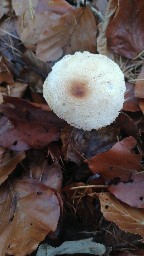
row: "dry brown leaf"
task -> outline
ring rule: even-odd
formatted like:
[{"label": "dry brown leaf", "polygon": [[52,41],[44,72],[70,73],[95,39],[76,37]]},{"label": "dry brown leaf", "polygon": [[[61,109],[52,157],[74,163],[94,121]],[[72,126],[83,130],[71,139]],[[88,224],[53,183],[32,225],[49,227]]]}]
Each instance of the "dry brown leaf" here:
[{"label": "dry brown leaf", "polygon": [[49,11],[54,12],[59,14],[63,14],[73,9],[73,8],[67,1],[63,0],[39,0],[37,5],[36,8],[36,12],[38,13],[46,11]]},{"label": "dry brown leaf", "polygon": [[37,163],[37,162],[31,164],[31,168],[30,169],[32,177],[38,180],[48,187],[49,187],[57,191],[60,191],[62,186],[62,174],[61,169],[58,163],[54,163],[51,165],[50,166],[46,160],[41,163]]},{"label": "dry brown leaf", "polygon": [[72,12],[67,13],[58,19],[57,18],[57,23],[53,24],[46,30],[41,34],[39,42],[37,44],[37,48],[36,53],[39,58],[44,61],[51,61],[55,60],[59,58],[64,54],[74,53],[76,51],[82,51],[86,50],[92,52],[96,52],[96,26],[94,18],[91,11],[88,7],[85,9],[81,8],[70,11]]},{"label": "dry brown leaf", "polygon": [[97,48],[98,52],[107,56],[112,59],[114,59],[114,56],[112,52],[111,53],[107,46],[107,42],[106,31],[108,25],[111,18],[115,12],[117,8],[117,1],[111,0],[108,3],[106,11],[104,18],[104,20],[100,23],[98,27],[99,33],[98,37],[97,38]]},{"label": "dry brown leaf", "polygon": [[13,76],[9,70],[5,62],[4,57],[3,58],[1,54],[0,59],[0,84],[4,82],[7,83],[14,83],[13,78]]},{"label": "dry brown leaf", "polygon": [[[42,110],[42,109],[35,106],[29,102],[16,97],[11,97],[5,96],[4,98],[5,102],[9,103],[14,106],[13,107],[8,104],[1,106],[2,111],[4,112],[7,117],[14,126],[15,129],[12,129],[14,137],[17,138],[13,143],[12,145],[16,146],[18,142],[22,142],[29,147],[34,148],[41,148],[45,146],[46,146],[53,141],[55,141],[59,140],[60,136],[60,127],[62,127],[66,124],[64,120],[58,118],[53,112]],[[0,145],[4,147],[6,146],[5,143],[6,137],[8,141],[9,139],[7,136],[7,132],[12,130],[8,129],[10,128],[5,127],[5,138],[3,133],[2,135],[1,133],[0,140]]]},{"label": "dry brown leaf", "polygon": [[8,88],[8,96],[17,97],[21,97],[19,98],[23,97],[24,94],[28,85],[29,84],[19,82],[15,82],[15,83],[9,86],[8,86],[7,90]]},{"label": "dry brown leaf", "polygon": [[140,173],[134,173],[131,178],[130,182],[126,183],[121,182],[116,185],[111,185],[108,190],[117,198],[123,202],[133,207],[142,208],[144,208],[144,173],[142,172]]},{"label": "dry brown leaf", "polygon": [[139,99],[139,106],[142,112],[144,113],[144,99]]},{"label": "dry brown leaf", "polygon": [[[91,52],[96,52],[96,25],[94,17],[89,7],[83,8],[79,8],[75,9],[65,1],[60,2],[59,0],[53,1],[50,7],[50,0],[42,0],[44,1],[39,1],[37,5],[34,9],[34,15],[32,19],[29,10],[26,10],[25,15],[20,17],[18,21],[19,32],[21,39],[26,46],[36,51],[37,57],[43,61],[51,61],[56,60],[64,54],[73,53],[76,51],[82,51],[87,50]],[[47,8],[44,6],[48,6]]]},{"label": "dry brown leaf", "polygon": [[73,7],[63,0],[49,1],[51,0],[39,0],[37,1],[33,1],[31,8],[29,7],[28,3],[25,3],[26,6],[24,14],[22,12],[21,15],[18,19],[17,25],[18,27],[18,31],[20,35],[21,39],[29,48],[36,49],[35,43],[36,44],[39,40],[40,36],[47,28],[55,25],[60,18],[63,13],[59,12],[59,8],[60,10],[62,5],[65,11],[66,12],[67,12],[72,9],[73,9]]},{"label": "dry brown leaf", "polygon": [[9,85],[9,84],[5,87],[0,87],[0,104],[3,103],[4,99],[3,101],[3,95],[6,95],[16,97],[21,97],[23,96],[26,89],[28,85],[28,84],[23,83],[19,82],[15,82],[15,83]]},{"label": "dry brown leaf", "polygon": [[38,0],[25,0],[21,1],[17,0],[12,0],[12,6],[17,16],[23,15],[27,9],[31,14],[33,12],[34,6],[35,8],[38,2]]},{"label": "dry brown leaf", "polygon": [[144,210],[142,209],[133,208],[119,201],[113,196],[109,193],[100,193],[99,196],[101,206],[101,210],[106,220],[114,222],[119,228],[127,232],[128,232],[141,235],[143,238],[144,236]]},{"label": "dry brown leaf", "polygon": [[0,185],[7,179],[9,174],[12,172],[13,172],[19,162],[20,163],[25,157],[25,153],[23,152],[20,153],[15,156],[9,156],[8,160],[6,155],[9,155],[9,152],[4,152],[2,156],[1,155],[0,164]]},{"label": "dry brown leaf", "polygon": [[79,165],[83,160],[85,158],[89,158],[95,155],[96,154],[103,152],[111,148],[116,142],[116,135],[117,135],[119,131],[119,127],[118,126],[113,124],[113,125],[108,126],[98,130],[86,131],[81,130],[83,129],[77,129],[73,128],[70,126],[66,126],[62,131],[61,140],[62,138],[63,147],[62,149],[65,160],[74,162]]},{"label": "dry brown leaf", "polygon": [[0,1],[0,20],[2,18],[4,14],[7,14],[10,10],[10,0],[2,0],[4,1]]},{"label": "dry brown leaf", "polygon": [[84,161],[89,165],[90,170],[94,173],[99,173],[105,178],[110,180],[111,179],[118,178],[123,181],[129,180],[129,179],[131,175],[132,171],[138,171],[142,168],[140,164],[141,156],[130,151],[134,148],[135,144],[136,146],[136,141],[134,137],[130,136],[115,144],[109,151],[99,154],[98,154],[90,159]]},{"label": "dry brown leaf", "polygon": [[136,80],[135,89],[135,96],[139,98],[144,98],[144,67],[143,67]]},{"label": "dry brown leaf", "polygon": [[107,29],[106,33],[108,46],[114,53],[131,59],[134,58],[142,52],[144,48],[144,32],[143,28],[144,20],[144,11],[143,13],[144,5],[144,1],[142,0],[136,1],[138,0],[132,0],[134,1],[129,0],[125,1],[126,0],[117,1],[119,0],[114,0],[115,3],[117,3],[117,10],[115,11],[115,15],[113,16],[107,27]]},{"label": "dry brown leaf", "polygon": [[135,89],[133,84],[127,83],[126,84],[125,100],[124,102],[123,109],[123,110],[133,112],[141,111],[140,110],[138,98],[136,98],[137,96],[135,98],[135,91],[134,91]]},{"label": "dry brown leaf", "polygon": [[127,115],[126,113],[122,112],[121,112],[118,117],[117,120],[117,124],[120,128],[120,132],[123,134],[125,135],[123,136],[129,137],[127,136],[132,136],[136,139],[138,139],[140,135],[139,130],[135,121],[136,120],[134,120]]},{"label": "dry brown leaf", "polygon": [[0,214],[1,218],[0,231],[0,255],[5,256],[6,254],[18,256],[23,256],[29,254],[36,249],[38,245],[45,237],[51,231],[55,231],[57,226],[60,215],[60,209],[59,200],[54,192],[46,186],[33,179],[25,178],[21,180],[16,182],[16,184],[10,184],[10,186],[1,187],[0,192]]},{"label": "dry brown leaf", "polygon": [[30,148],[28,145],[21,141],[21,140],[18,135],[17,131],[7,118],[4,115],[0,120],[0,146],[3,146],[4,148],[8,148],[12,150],[21,151],[26,150]]}]

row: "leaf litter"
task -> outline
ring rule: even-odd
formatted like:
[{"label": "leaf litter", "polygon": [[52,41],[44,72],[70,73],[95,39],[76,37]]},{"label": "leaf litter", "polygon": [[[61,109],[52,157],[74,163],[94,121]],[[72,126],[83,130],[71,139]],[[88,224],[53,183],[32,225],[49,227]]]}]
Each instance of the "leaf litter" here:
[{"label": "leaf litter", "polygon": [[[143,85],[144,35],[143,31],[144,15],[143,9],[144,5],[143,1],[123,1],[112,0],[108,1],[40,0],[25,0],[20,3],[18,0],[0,2],[0,144],[0,240],[1,244],[0,255],[12,255],[21,256],[38,254],[41,247],[48,251],[46,255],[53,254],[86,252],[91,246],[95,246],[95,254],[100,255],[98,243],[110,256],[110,251],[116,255],[143,255],[144,219],[143,159],[144,153],[143,143],[144,139],[143,116],[144,108]],[[87,51],[104,54],[117,62],[124,73],[126,84],[125,102],[121,113],[114,123],[97,131],[85,132],[68,125],[54,114],[46,103],[42,94],[44,80],[51,71],[53,64],[66,54],[71,54],[77,51]],[[37,246],[45,239],[45,244],[40,246],[36,253]],[[79,247],[71,247],[71,242]],[[84,242],[85,249],[80,245]],[[87,253],[92,254],[92,250]]]}]

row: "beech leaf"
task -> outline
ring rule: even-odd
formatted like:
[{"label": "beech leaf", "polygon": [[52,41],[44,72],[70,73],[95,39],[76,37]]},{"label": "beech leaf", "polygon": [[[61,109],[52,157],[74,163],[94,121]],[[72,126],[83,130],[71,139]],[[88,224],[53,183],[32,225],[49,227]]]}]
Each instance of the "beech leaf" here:
[{"label": "beech leaf", "polygon": [[37,57],[44,62],[57,60],[59,58],[64,54],[73,53],[76,51],[82,51],[86,50],[92,52],[96,52],[96,24],[95,19],[92,12],[89,7],[83,8],[75,8],[63,0],[52,1],[46,0],[40,0],[33,4],[33,18],[28,7],[25,11],[25,15],[22,14],[20,9],[20,16],[18,19],[18,32],[22,41],[26,47],[36,51]]},{"label": "beech leaf", "polygon": [[123,110],[127,111],[134,112],[140,111],[139,102],[137,96],[135,96],[135,89],[133,85],[129,83],[126,83],[125,102],[124,100]]},{"label": "beech leaf", "polygon": [[[55,141],[59,140],[60,136],[60,127],[62,127],[65,123],[65,122],[57,117],[53,112],[49,112],[41,109],[26,101],[15,97],[11,97],[5,96],[4,98],[5,102],[11,103],[11,104],[16,107],[14,108],[6,104],[2,106],[1,105],[2,110],[14,126],[15,130],[15,134],[19,139],[14,142],[16,145],[19,141],[19,140],[23,142],[27,145],[32,148],[41,148],[45,146],[46,146],[53,141]],[[2,139],[2,143],[0,143],[3,147],[3,138],[0,139]]]},{"label": "beech leaf", "polygon": [[144,210],[142,209],[133,208],[126,204],[119,201],[113,196],[109,193],[100,193],[99,196],[101,206],[101,210],[106,220],[114,222],[119,228],[127,232],[128,232],[141,235],[143,238],[144,236]]},{"label": "beech leaf", "polygon": [[1,243],[0,252],[1,256],[5,256],[6,254],[18,256],[23,256],[29,254],[36,249],[38,245],[45,237],[51,231],[55,231],[57,226],[60,215],[60,209],[59,200],[56,194],[49,188],[36,180],[28,178],[23,178],[22,180],[18,181],[14,184],[10,184],[10,186],[1,187],[0,192],[0,214],[1,218],[0,231],[0,245]]},{"label": "beech leaf", "polygon": [[136,1],[138,0],[132,0],[134,1],[128,0],[126,1],[124,0],[119,1],[115,0],[111,1],[113,2],[117,2],[117,9],[111,20],[108,25],[106,33],[108,46],[114,53],[132,59],[134,58],[142,52],[144,48],[144,32],[143,28],[144,20],[144,11],[143,13],[144,5],[144,1],[142,0]]},{"label": "beech leaf", "polygon": [[5,60],[3,56],[1,54],[0,57],[0,84],[4,82],[7,83],[12,83],[14,82],[13,77],[13,76],[7,66],[5,62]]},{"label": "beech leaf", "polygon": [[[9,157],[9,159],[6,159],[6,162],[4,161],[3,160],[0,166],[0,185],[7,179],[9,174],[16,168],[17,164],[21,162],[25,157],[25,153],[23,152],[20,153],[15,156],[11,157]],[[4,157],[5,156],[2,156],[2,160]],[[4,154],[6,154],[5,151]]]},{"label": "beech leaf", "polygon": [[73,53],[77,51],[84,51],[86,50],[92,52],[96,52],[96,24],[91,10],[88,7],[84,9],[82,8],[75,9],[71,11],[56,19],[51,26],[46,29],[40,36],[39,41],[37,44],[37,49],[36,51],[37,57],[44,61],[52,61],[56,60],[65,54]]},{"label": "beech leaf", "polygon": [[121,141],[116,143],[109,151],[99,154],[98,154],[90,159],[89,159],[84,162],[88,163],[90,170],[94,173],[99,173],[105,178],[111,180],[109,179],[119,178],[119,179],[124,181],[129,180],[129,179],[131,175],[132,171],[141,170],[140,159],[141,161],[141,155],[133,153],[131,151],[134,147],[136,144],[136,140],[132,136],[128,137],[127,137]]},{"label": "beech leaf", "polygon": [[131,181],[127,183],[120,182],[120,183],[116,185],[112,185],[109,187],[109,191],[113,194],[120,200],[123,202],[124,202],[133,207],[142,208],[144,208],[144,173],[142,172],[140,173],[134,173],[131,178]]},{"label": "beech leaf", "polygon": [[144,98],[144,67],[143,67],[136,80],[135,89],[135,96],[139,98]]}]

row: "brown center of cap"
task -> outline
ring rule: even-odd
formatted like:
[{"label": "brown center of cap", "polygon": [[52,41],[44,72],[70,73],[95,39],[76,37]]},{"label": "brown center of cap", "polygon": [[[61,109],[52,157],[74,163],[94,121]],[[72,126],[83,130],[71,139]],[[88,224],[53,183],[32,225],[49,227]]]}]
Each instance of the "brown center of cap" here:
[{"label": "brown center of cap", "polygon": [[87,97],[88,95],[88,90],[87,83],[85,82],[74,81],[72,82],[71,83],[69,91],[70,95],[78,99],[82,99]]}]

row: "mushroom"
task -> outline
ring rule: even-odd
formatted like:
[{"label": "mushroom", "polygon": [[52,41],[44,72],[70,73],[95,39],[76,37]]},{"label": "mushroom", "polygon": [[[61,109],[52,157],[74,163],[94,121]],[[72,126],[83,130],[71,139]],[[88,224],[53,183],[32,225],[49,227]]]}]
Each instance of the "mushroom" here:
[{"label": "mushroom", "polygon": [[99,54],[92,54],[88,52],[77,52],[73,55],[67,55],[65,56],[53,66],[52,70],[46,79],[43,86],[43,94],[46,101],[57,116],[63,119],[76,128],[81,128],[88,131],[94,129],[98,129],[106,126],[110,124],[115,120],[123,106],[124,100],[124,93],[126,89],[124,79],[124,75],[117,64],[106,56]]}]

